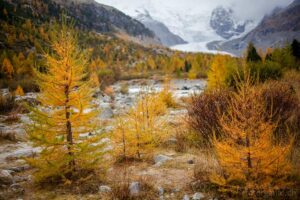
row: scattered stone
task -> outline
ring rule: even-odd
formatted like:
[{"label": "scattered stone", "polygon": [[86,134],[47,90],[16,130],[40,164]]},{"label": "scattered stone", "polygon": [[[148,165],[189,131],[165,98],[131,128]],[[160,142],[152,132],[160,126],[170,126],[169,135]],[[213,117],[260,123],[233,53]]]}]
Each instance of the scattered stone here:
[{"label": "scattered stone", "polygon": [[160,196],[164,195],[164,188],[160,187],[158,187],[158,193]]},{"label": "scattered stone", "polygon": [[100,97],[101,101],[104,103],[110,103],[112,99],[111,98],[110,96],[106,95],[102,96],[104,97]]},{"label": "scattered stone", "polygon": [[1,170],[0,173],[0,183],[3,184],[8,185],[13,183],[14,182],[13,177],[11,174],[12,173],[8,170]]},{"label": "scattered stone", "polygon": [[105,109],[101,111],[100,118],[103,119],[108,119],[112,118],[114,114],[113,113],[112,109],[108,107],[106,108]]},{"label": "scattered stone", "polygon": [[26,115],[21,115],[20,119],[23,124],[29,124],[31,122],[30,118]]},{"label": "scattered stone", "polygon": [[190,200],[189,195],[185,194],[182,200]]},{"label": "scattered stone", "polygon": [[156,166],[160,166],[167,161],[174,159],[170,157],[165,155],[160,154],[154,157],[154,161]]},{"label": "scattered stone", "polygon": [[25,130],[24,129],[13,127],[15,128],[5,128],[0,131],[0,137],[13,141],[26,141],[27,139],[27,134]]},{"label": "scattered stone", "polygon": [[130,97],[126,97],[124,101],[125,104],[127,105],[131,105],[133,103],[133,99]]},{"label": "scattered stone", "polygon": [[103,193],[108,193],[112,191],[112,190],[109,186],[105,185],[103,185],[99,187],[99,191]]},{"label": "scattered stone", "polygon": [[19,183],[14,183],[16,184],[12,184],[10,187],[10,188],[14,193],[19,194],[23,194],[25,190],[24,189]]},{"label": "scattered stone", "polygon": [[35,157],[41,150],[41,148],[25,148],[23,149],[19,149],[15,151],[7,157],[6,156],[6,160],[15,160],[26,157]]},{"label": "scattered stone", "polygon": [[139,194],[140,192],[140,183],[138,182],[132,182],[129,187],[130,193],[131,195],[135,196]]},{"label": "scattered stone", "polygon": [[183,85],[182,90],[190,90],[190,88],[186,86],[184,86]]},{"label": "scattered stone", "polygon": [[192,159],[191,159],[186,162],[189,164],[194,164],[194,160]]},{"label": "scattered stone", "polygon": [[29,177],[27,176],[14,176],[13,179],[15,183],[24,182],[29,180]]},{"label": "scattered stone", "polygon": [[199,192],[198,192],[194,194],[192,199],[195,200],[202,200],[200,199],[204,198],[204,194]]}]

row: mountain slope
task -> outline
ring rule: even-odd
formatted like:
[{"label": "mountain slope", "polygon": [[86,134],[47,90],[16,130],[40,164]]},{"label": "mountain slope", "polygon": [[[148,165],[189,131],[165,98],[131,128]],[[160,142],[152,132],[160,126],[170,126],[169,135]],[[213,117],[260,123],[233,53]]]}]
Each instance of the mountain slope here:
[{"label": "mountain slope", "polygon": [[37,0],[39,1],[23,0],[21,5],[19,0],[1,0],[0,5],[1,11],[5,7],[10,7],[9,14],[15,9],[19,18],[30,18],[41,23],[47,21],[52,18],[57,18],[64,12],[68,13],[68,15],[75,19],[76,25],[77,26],[83,29],[89,30],[93,30],[100,33],[119,33],[126,34],[131,37],[134,37],[140,40],[155,44],[160,44],[160,42],[153,32],[146,28],[143,24],[112,7],[100,4],[92,0]]},{"label": "mountain slope", "polygon": [[162,43],[163,44],[167,46],[171,46],[180,44],[184,44],[186,43],[182,38],[177,35],[172,33],[165,24],[153,19],[150,14],[146,11],[144,12],[146,13],[140,13],[136,18],[136,19],[144,24],[148,29],[152,30]]},{"label": "mountain slope", "polygon": [[246,35],[244,37],[225,42],[213,42],[207,45],[211,49],[224,50],[237,55],[241,55],[246,48],[249,42],[253,42],[255,46],[264,50],[269,47],[283,46],[286,42],[290,42],[294,39],[300,39],[300,0],[296,0],[287,7],[283,9],[277,9],[271,14],[265,17],[257,27]]}]

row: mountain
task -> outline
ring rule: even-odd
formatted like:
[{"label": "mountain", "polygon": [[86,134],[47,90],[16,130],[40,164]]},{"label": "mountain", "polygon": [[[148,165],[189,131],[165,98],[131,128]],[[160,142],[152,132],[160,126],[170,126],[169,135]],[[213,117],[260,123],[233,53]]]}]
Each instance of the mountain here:
[{"label": "mountain", "polygon": [[241,21],[237,20],[236,16],[234,16],[234,11],[230,8],[225,8],[222,6],[217,6],[212,12],[210,20],[210,26],[215,30],[218,35],[225,39],[229,39],[233,37],[234,36],[238,36],[245,32],[246,28],[247,25],[251,23],[251,20]]},{"label": "mountain", "polygon": [[249,42],[253,42],[256,47],[264,50],[269,47],[284,46],[287,42],[291,42],[294,38],[300,40],[300,0],[296,0],[285,8],[278,8],[273,11],[270,15],[266,15],[256,28],[255,28],[243,37],[224,42],[218,42],[218,41],[208,44],[209,49],[216,49],[226,51],[237,55],[241,55],[246,48]]},{"label": "mountain", "polygon": [[111,33],[121,35],[126,35],[139,41],[152,44],[160,44],[159,40],[152,31],[151,31],[138,21],[126,15],[120,11],[112,7],[101,4],[91,0],[40,0],[36,1],[28,0],[22,0],[22,4],[17,0],[1,0],[0,5],[1,11],[5,7],[10,7],[13,12],[13,8],[17,9],[18,17],[23,18],[30,18],[38,22],[44,22],[52,18],[58,18],[64,11],[75,20],[77,26],[83,29],[92,30],[101,33]]},{"label": "mountain", "polygon": [[171,32],[167,26],[161,22],[158,21],[153,19],[149,13],[146,9],[144,13],[140,13],[136,18],[137,20],[141,22],[149,29],[154,32],[157,37],[159,38],[163,45],[170,46],[181,44],[185,44],[186,42],[179,36]]}]

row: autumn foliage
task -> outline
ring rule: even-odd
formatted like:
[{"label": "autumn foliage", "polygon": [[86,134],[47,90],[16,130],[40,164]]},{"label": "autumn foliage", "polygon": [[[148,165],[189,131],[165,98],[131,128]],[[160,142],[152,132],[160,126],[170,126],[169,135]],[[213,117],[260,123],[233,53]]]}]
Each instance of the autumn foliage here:
[{"label": "autumn foliage", "polygon": [[[104,152],[103,147],[107,144],[101,141],[101,136],[97,136],[98,125],[96,119],[98,112],[92,104],[93,82],[88,79],[86,74],[87,58],[85,52],[78,48],[76,35],[72,27],[67,26],[67,22],[63,18],[63,24],[57,27],[56,37],[52,39],[51,44],[54,51],[50,54],[45,54],[47,65],[47,73],[37,72],[38,81],[41,92],[38,99],[41,103],[41,107],[31,108],[32,112],[30,115],[32,123],[28,124],[28,131],[32,142],[37,146],[41,147],[41,152],[38,157],[27,159],[28,163],[37,169],[34,175],[37,181],[61,181],[69,184],[73,179],[90,176],[88,172],[93,172],[97,167],[100,171]],[[90,136],[85,139],[81,139],[79,134],[89,134]]]},{"label": "autumn foliage", "polygon": [[115,154],[118,160],[124,161],[125,160],[137,159],[138,160],[145,159],[152,155],[154,147],[155,147],[167,137],[169,131],[166,122],[162,116],[167,112],[167,108],[165,103],[160,99],[159,94],[155,93],[149,94],[146,91],[145,93],[141,93],[135,106],[130,109],[125,115],[121,117],[116,120],[115,128],[113,138],[115,145]]},{"label": "autumn foliage", "polygon": [[222,171],[211,176],[211,181],[219,186],[221,191],[230,192],[236,194],[253,194],[254,198],[257,193],[262,194],[267,194],[271,195],[276,190],[289,188],[292,184],[289,180],[291,173],[292,165],[289,159],[293,142],[292,138],[286,143],[276,143],[273,136],[277,125],[270,120],[265,118],[267,111],[263,102],[248,79],[240,84],[238,89],[231,98],[228,110],[221,118],[220,122],[224,136],[219,139],[215,139],[213,143],[214,145],[218,161]]}]

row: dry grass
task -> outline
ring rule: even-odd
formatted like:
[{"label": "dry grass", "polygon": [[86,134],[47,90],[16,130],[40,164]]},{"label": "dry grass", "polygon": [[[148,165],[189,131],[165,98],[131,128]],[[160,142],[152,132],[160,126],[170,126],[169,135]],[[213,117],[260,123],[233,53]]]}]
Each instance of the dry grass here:
[{"label": "dry grass", "polygon": [[[113,173],[111,177],[110,178],[110,183],[112,190],[113,191],[105,194],[101,194],[101,199],[105,199],[124,200],[151,200],[158,199],[158,192],[154,185],[153,181],[150,177],[142,176],[136,176],[131,170],[127,168],[126,164],[122,167],[120,168],[116,168],[118,169],[118,173]],[[139,194],[131,194],[130,190],[130,186],[132,182],[138,182],[140,185],[140,190]]]}]

